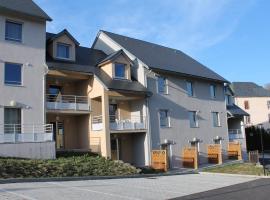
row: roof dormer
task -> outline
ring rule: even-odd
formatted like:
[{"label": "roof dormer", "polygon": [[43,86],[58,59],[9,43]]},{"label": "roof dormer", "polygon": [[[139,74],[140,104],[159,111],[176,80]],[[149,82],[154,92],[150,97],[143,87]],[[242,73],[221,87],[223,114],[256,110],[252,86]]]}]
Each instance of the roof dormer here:
[{"label": "roof dormer", "polygon": [[51,34],[51,37],[47,39],[48,53],[55,59],[56,59],[68,61],[75,61],[76,57],[76,46],[79,46],[79,42],[65,29],[64,30],[57,34]]},{"label": "roof dormer", "polygon": [[131,66],[132,62],[130,58],[127,56],[123,50],[119,50],[119,51],[113,53],[109,55],[98,64],[98,65],[100,68],[102,70],[109,76],[113,79],[124,80],[130,80],[131,82]]}]

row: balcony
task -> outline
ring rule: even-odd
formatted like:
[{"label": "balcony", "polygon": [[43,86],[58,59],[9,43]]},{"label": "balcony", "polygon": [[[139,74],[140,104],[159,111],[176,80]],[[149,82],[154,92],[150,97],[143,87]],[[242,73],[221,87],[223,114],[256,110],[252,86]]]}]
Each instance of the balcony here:
[{"label": "balcony", "polygon": [[53,128],[52,124],[40,125],[35,125],[15,124],[0,124],[0,143],[16,143],[37,142],[42,142],[53,141]]},{"label": "balcony", "polygon": [[231,141],[239,139],[243,139],[244,138],[242,133],[241,129],[230,129],[228,130],[229,136],[229,140]]},{"label": "balcony", "polygon": [[[123,117],[119,117],[111,115],[110,118],[110,128],[111,132],[124,131],[145,131],[146,127],[146,123],[145,118],[144,116],[132,116],[127,118]],[[96,131],[101,130],[102,130],[103,123],[102,120],[102,116],[94,116],[92,120],[92,130]]]},{"label": "balcony", "polygon": [[90,104],[87,96],[83,96],[67,95],[52,95],[48,94],[47,96],[46,94],[46,101],[47,109],[52,110],[57,110],[80,111],[85,111],[89,112],[90,110]]}]

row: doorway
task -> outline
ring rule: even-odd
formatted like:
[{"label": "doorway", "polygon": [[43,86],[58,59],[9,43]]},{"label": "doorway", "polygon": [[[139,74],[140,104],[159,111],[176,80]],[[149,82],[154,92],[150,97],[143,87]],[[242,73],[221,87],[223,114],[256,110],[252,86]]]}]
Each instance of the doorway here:
[{"label": "doorway", "polygon": [[53,125],[53,137],[56,144],[56,149],[64,149],[64,126],[63,122],[60,122],[56,121],[58,122],[54,122],[50,123]]},{"label": "doorway", "polygon": [[111,159],[114,160],[120,160],[120,139],[118,138],[112,138],[111,141]]}]

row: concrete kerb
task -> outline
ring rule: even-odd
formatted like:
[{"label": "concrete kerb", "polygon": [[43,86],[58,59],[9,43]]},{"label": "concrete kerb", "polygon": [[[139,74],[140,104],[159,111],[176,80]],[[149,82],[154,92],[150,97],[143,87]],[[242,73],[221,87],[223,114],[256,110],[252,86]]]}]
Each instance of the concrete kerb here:
[{"label": "concrete kerb", "polygon": [[188,169],[184,171],[170,171],[165,173],[149,174],[141,174],[122,176],[93,176],[73,177],[61,177],[35,178],[14,178],[4,179],[0,179],[0,184],[18,183],[35,182],[53,182],[72,181],[92,180],[98,180],[115,179],[134,178],[151,178],[165,176],[181,175],[190,174],[197,174],[199,173],[195,170],[191,169],[191,170]]},{"label": "concrete kerb", "polygon": [[227,176],[237,177],[252,178],[259,178],[257,179],[262,178],[270,178],[270,176],[265,176],[253,175],[237,174],[222,173],[210,172],[199,172],[199,174],[212,175]]}]

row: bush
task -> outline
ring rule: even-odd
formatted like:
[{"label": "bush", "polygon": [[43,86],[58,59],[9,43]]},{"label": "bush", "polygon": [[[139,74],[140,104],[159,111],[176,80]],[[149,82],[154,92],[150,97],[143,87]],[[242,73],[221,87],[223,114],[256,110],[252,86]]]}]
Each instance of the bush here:
[{"label": "bush", "polygon": [[66,158],[62,157],[55,160],[29,160],[25,159],[3,158],[0,159],[0,167],[1,165],[0,174],[0,178],[29,178],[52,177],[59,177],[82,176],[103,176],[126,175],[131,175],[139,173],[141,170],[137,169],[129,164],[124,163],[121,161],[114,161],[102,157],[96,156],[83,155],[85,156],[70,157]]}]

